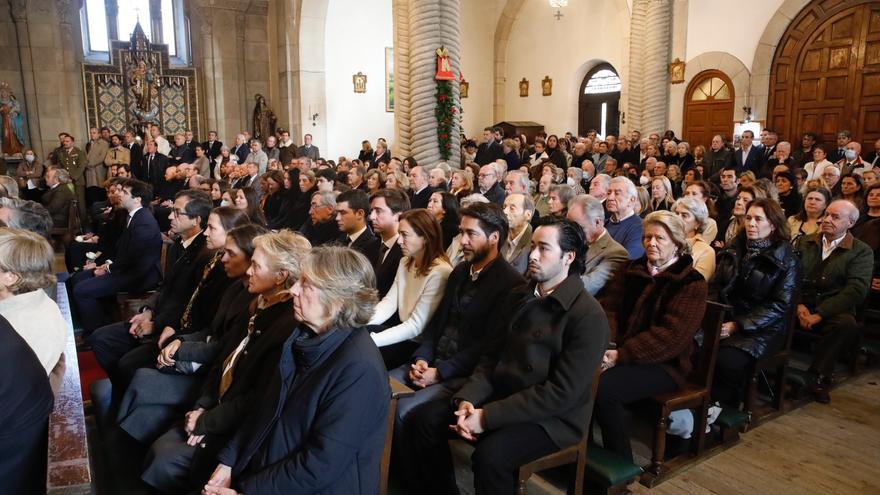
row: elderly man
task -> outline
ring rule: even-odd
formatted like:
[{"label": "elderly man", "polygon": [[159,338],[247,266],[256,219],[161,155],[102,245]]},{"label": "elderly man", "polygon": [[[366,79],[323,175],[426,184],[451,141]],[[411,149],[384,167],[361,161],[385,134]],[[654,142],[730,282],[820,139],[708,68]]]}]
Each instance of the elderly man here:
[{"label": "elderly man", "polygon": [[507,240],[501,248],[501,252],[504,257],[514,268],[519,274],[525,274],[528,264],[528,259],[532,234],[532,227],[530,223],[535,212],[535,205],[530,195],[522,193],[509,193],[504,201],[503,211],[508,220],[509,228],[509,233]]},{"label": "elderly man", "polygon": [[318,147],[312,144],[313,136],[310,134],[305,134],[303,139],[304,145],[298,148],[297,153],[297,157],[307,157],[314,161],[320,157],[320,152]]},{"label": "elderly man", "polygon": [[318,246],[332,243],[338,241],[342,234],[335,219],[336,213],[336,194],[332,191],[313,192],[310,202],[309,218],[300,230],[300,233],[306,237],[313,246]]},{"label": "elderly man", "polygon": [[798,324],[802,329],[820,336],[821,340],[816,349],[810,369],[816,380],[811,384],[810,391],[820,403],[830,403],[830,378],[837,360],[842,353],[852,351],[858,336],[859,325],[855,317],[857,309],[865,300],[871,280],[873,269],[873,253],[870,247],[853,236],[849,231],[859,218],[859,212],[856,206],[845,200],[832,201],[826,210],[819,233],[801,238],[796,247],[800,254],[803,279],[800,303],[797,307]]},{"label": "elderly man", "polygon": [[841,171],[841,177],[852,173],[853,174],[862,175],[865,170],[869,170],[873,167],[869,164],[864,162],[861,157],[861,144],[857,141],[851,141],[846,146],[843,157],[837,164]]},{"label": "elderly man", "polygon": [[90,141],[86,144],[87,162],[84,173],[86,186],[85,193],[85,198],[88,205],[103,199],[103,183],[106,178],[107,167],[104,162],[109,149],[110,143],[102,138],[98,129],[93,126],[90,130]]},{"label": "elderly man", "polygon": [[826,166],[823,170],[821,175],[829,189],[835,192],[835,188],[840,181],[841,176],[841,172],[839,168],[835,166]]},{"label": "elderly man", "polygon": [[602,174],[597,175],[591,180],[589,188],[589,194],[593,197],[604,203],[606,199],[611,179],[610,175]]},{"label": "elderly man", "polygon": [[581,278],[587,292],[596,297],[615,274],[629,259],[629,255],[626,249],[609,236],[604,226],[605,216],[603,205],[598,199],[585,194],[581,194],[572,199],[569,203],[567,218],[581,226],[584,231],[588,248],[585,260],[585,271]]},{"label": "elderly man", "polygon": [[783,166],[790,171],[792,170],[791,145],[788,141],[781,141],[776,145],[776,149],[774,155],[769,160],[765,161],[762,167],[760,178],[769,178],[774,181],[776,173],[774,173],[777,167]]},{"label": "elderly man", "polygon": [[63,168],[51,167],[46,171],[45,180],[48,189],[43,195],[41,199],[52,218],[54,227],[62,228],[68,226],[69,210],[72,202],[75,198],[75,193],[71,185],[71,180],[69,172]]},{"label": "elderly man", "polygon": [[504,190],[500,183],[498,171],[494,164],[490,163],[481,167],[478,176],[479,192],[491,202],[502,207],[505,195]]},{"label": "elderly man", "polygon": [[574,151],[570,167],[581,168],[583,162],[590,159],[590,155],[587,151],[586,144],[579,142],[574,146]]},{"label": "elderly man", "polygon": [[531,188],[531,184],[528,176],[525,172],[518,170],[507,172],[504,181],[504,190],[507,195],[516,193],[529,195]]},{"label": "elderly man", "polygon": [[244,163],[246,160],[250,152],[250,147],[248,146],[246,138],[244,134],[238,134],[235,140],[235,144],[230,150],[230,154],[238,156],[238,163]]},{"label": "elderly man", "polygon": [[[732,159],[731,152],[725,145],[725,141],[721,135],[714,135],[711,141],[710,148],[703,157],[704,173],[704,177],[710,178],[714,179],[720,172],[723,167],[730,163]],[[683,174],[687,170],[681,170]]]},{"label": "elderly man", "polygon": [[638,259],[646,254],[642,245],[642,220],[635,212],[636,202],[638,201],[636,186],[627,177],[617,177],[610,180],[605,206],[609,215],[605,222],[605,227],[612,238],[627,249],[630,259]]},{"label": "elderly man", "polygon": [[429,173],[421,166],[417,166],[410,169],[409,176],[410,186],[412,191],[411,198],[411,205],[413,209],[420,208],[426,208],[428,204],[431,194],[435,191],[430,187],[429,180]]},{"label": "elderly man", "polygon": [[257,164],[258,168],[258,173],[261,175],[266,172],[268,163],[268,157],[262,149],[262,143],[257,139],[252,139],[250,145],[250,152],[244,161]]}]

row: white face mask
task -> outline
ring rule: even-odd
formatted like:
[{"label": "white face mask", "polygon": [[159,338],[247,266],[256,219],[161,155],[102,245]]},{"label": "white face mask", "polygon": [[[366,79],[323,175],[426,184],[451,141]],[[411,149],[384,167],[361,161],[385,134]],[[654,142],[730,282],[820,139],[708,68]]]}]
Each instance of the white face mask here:
[{"label": "white face mask", "polygon": [[31,162],[32,162],[35,160],[35,156],[33,155],[26,155],[25,157],[26,161]]},{"label": "white face mask", "polygon": [[221,200],[220,205],[221,206],[230,206],[230,202],[227,200]]},{"label": "white face mask", "polygon": [[855,151],[856,150],[848,149],[845,152],[845,156],[848,161],[851,161],[856,159],[857,155]]},{"label": "white face mask", "polygon": [[566,181],[567,184],[571,187],[575,187],[576,185],[577,184],[575,179],[571,177],[568,177]]},{"label": "white face mask", "polygon": [[645,186],[649,184],[650,183],[650,179],[648,177],[644,176],[640,176],[639,182],[640,180],[640,185]]}]

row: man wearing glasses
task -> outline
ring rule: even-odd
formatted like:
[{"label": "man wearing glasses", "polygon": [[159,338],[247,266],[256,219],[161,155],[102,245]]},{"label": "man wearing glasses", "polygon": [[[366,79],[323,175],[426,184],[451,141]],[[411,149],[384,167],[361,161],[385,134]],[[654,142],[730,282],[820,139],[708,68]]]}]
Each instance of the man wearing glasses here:
[{"label": "man wearing glasses", "polygon": [[491,202],[503,207],[505,196],[505,192],[500,183],[498,171],[494,164],[490,163],[481,167],[478,176],[478,180],[480,193],[484,196]]}]

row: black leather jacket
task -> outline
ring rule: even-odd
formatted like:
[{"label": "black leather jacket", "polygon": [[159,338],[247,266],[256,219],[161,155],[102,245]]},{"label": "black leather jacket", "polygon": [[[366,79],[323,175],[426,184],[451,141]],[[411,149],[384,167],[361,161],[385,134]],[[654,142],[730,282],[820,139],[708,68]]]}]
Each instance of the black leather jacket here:
[{"label": "black leather jacket", "polygon": [[738,236],[728,247],[717,254],[716,270],[710,285],[710,299],[729,305],[733,308],[724,321],[735,321],[738,328],[732,336],[721,341],[721,346],[732,346],[743,350],[757,359],[776,351],[782,347],[788,321],[795,313],[794,308],[797,303],[801,281],[799,260],[788,242],[778,241],[748,260],[744,259],[746,252],[746,242],[743,236]]}]

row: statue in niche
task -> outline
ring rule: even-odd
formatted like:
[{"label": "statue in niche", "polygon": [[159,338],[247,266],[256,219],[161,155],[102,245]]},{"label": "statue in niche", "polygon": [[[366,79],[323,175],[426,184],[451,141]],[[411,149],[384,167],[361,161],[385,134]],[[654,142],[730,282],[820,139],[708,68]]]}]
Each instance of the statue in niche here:
[{"label": "statue in niche", "polygon": [[253,137],[264,142],[268,136],[275,135],[277,123],[277,118],[273,111],[268,106],[265,97],[259,93],[255,95],[256,104],[253,113]]},{"label": "statue in niche", "polygon": [[148,66],[144,60],[138,60],[137,64],[131,67],[128,72],[129,80],[129,84],[135,97],[138,109],[143,112],[150,112],[153,95],[157,88],[157,80],[155,71],[151,65]]},{"label": "statue in niche", "polygon": [[25,146],[24,120],[21,111],[20,105],[10,87],[8,83],[2,82],[0,85],[0,155],[13,156],[20,156]]}]

